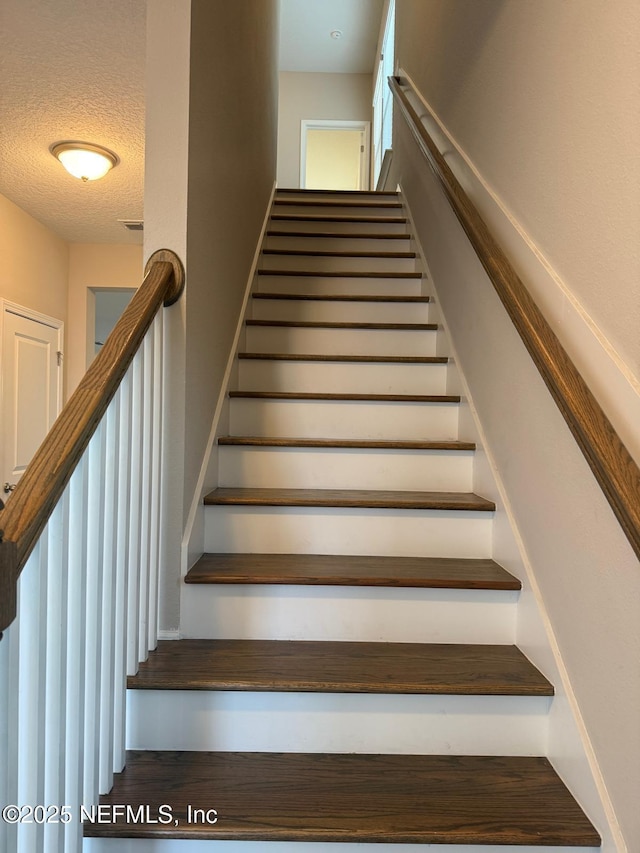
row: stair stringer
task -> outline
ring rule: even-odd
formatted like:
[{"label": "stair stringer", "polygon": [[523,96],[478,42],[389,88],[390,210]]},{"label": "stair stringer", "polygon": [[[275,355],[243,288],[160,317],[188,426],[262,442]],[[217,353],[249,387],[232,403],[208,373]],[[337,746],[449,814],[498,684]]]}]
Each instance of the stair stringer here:
[{"label": "stair stringer", "polygon": [[516,612],[516,641],[518,646],[555,686],[555,695],[549,711],[547,756],[573,795],[602,836],[602,853],[623,853],[626,849],[616,829],[617,824],[604,782],[560,650],[533,568],[518,528],[505,486],[491,451],[455,348],[450,329],[438,298],[438,285],[432,275],[418,236],[419,232],[401,186],[399,190],[409,222],[417,263],[423,267],[424,279],[433,300],[431,319],[441,325],[445,334],[439,334],[437,355],[447,355],[456,369],[449,371],[447,393],[460,395],[459,439],[476,443],[473,473],[473,489],[496,503],[493,525],[493,559],[521,581],[522,585]]},{"label": "stair stringer", "polygon": [[[275,181],[267,205],[259,237],[249,273],[242,304],[238,317],[237,325],[224,376],[221,384],[205,453],[202,462],[195,492],[192,497],[181,546],[181,561],[180,584],[182,589],[182,581],[188,570],[204,552],[205,511],[203,501],[204,495],[217,485],[218,478],[218,438],[222,435],[228,433],[229,409],[229,391],[237,386],[238,361],[237,354],[245,346],[246,328],[246,320],[250,312],[251,295],[257,287],[257,273],[269,223],[276,191]],[[160,639],[178,639],[173,631],[170,636],[160,631]]]}]

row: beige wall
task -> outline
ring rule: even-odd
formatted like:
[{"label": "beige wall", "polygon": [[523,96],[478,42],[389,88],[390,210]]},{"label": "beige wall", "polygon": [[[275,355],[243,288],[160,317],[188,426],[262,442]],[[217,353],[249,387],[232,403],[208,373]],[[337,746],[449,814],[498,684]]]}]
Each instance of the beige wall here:
[{"label": "beige wall", "polygon": [[244,0],[242,4],[213,0],[196,0],[192,3],[187,242],[186,343],[186,387],[185,520],[196,489],[252,263],[275,180],[278,82],[277,77],[278,25],[278,0]]},{"label": "beige wall", "polygon": [[142,255],[142,246],[134,245],[90,244],[69,244],[68,309],[69,331],[67,338],[66,361],[67,390],[70,395],[84,374],[88,363],[89,352],[93,353],[93,347],[88,347],[88,327],[91,323],[93,301],[89,288],[136,288],[141,284],[143,274]]},{"label": "beige wall", "polygon": [[351,190],[360,189],[361,171],[361,146],[365,137],[360,130],[310,130],[307,133],[306,166],[306,187],[310,189],[338,189]]},{"label": "beige wall", "polygon": [[63,321],[67,334],[67,289],[69,265],[69,249],[68,244],[5,197],[0,195],[0,297]]},{"label": "beige wall", "polygon": [[634,0],[619,0],[614,4],[589,0],[398,0],[397,58],[483,176],[508,207],[635,374],[640,377],[640,300],[637,293],[640,274],[640,161],[637,154],[640,123],[637,82],[640,77],[640,5]]},{"label": "beige wall", "polygon": [[300,187],[300,165],[301,123],[303,119],[313,120],[322,119],[372,121],[372,76],[368,74],[340,74],[281,72],[279,76],[279,98],[277,172],[278,185],[282,187]]},{"label": "beige wall", "polygon": [[17,206],[4,196],[0,196],[0,297],[63,321],[65,325],[65,400],[71,394],[84,374],[87,364],[87,288],[138,287],[142,279],[142,247],[134,245],[84,244],[69,244]]},{"label": "beige wall", "polygon": [[[186,243],[191,15],[191,0],[155,0],[147,6],[146,74],[145,87],[145,140],[144,255],[146,260],[156,249],[167,248],[173,250],[187,267]],[[163,455],[163,474],[167,485],[162,494],[163,525],[160,547],[159,619],[161,630],[177,629],[179,623],[181,550],[183,527],[185,420],[185,329],[186,299],[184,294],[178,302],[163,311],[165,339],[163,397],[165,408]]]},{"label": "beige wall", "polygon": [[[640,354],[638,282],[639,214],[637,194],[628,188],[638,186],[637,125],[637,42],[640,8],[627,0],[612,6],[589,0],[398,0],[397,59],[450,132],[449,161],[458,162],[451,139],[479,172],[465,184],[482,199],[483,186],[493,188],[520,232],[522,269],[540,269],[539,282],[567,289],[575,313],[586,312],[637,375]],[[578,449],[409,133],[397,122],[394,134],[394,169],[407,195],[433,276],[439,301],[485,434],[486,443],[521,538],[533,588],[538,590],[586,731],[585,754],[593,756],[605,808],[611,805],[608,828],[595,805],[593,811],[606,838],[605,850],[623,850],[620,831],[630,850],[640,849],[640,815],[636,805],[640,783],[640,670],[640,566]],[[551,725],[550,757],[581,797],[585,761],[570,750],[562,732]],[[523,635],[520,640],[535,661],[538,652]]]},{"label": "beige wall", "polygon": [[175,250],[186,265],[186,288],[183,297],[165,312],[167,365],[165,392],[168,408],[165,472],[169,486],[163,496],[166,524],[161,545],[160,628],[167,633],[179,628],[182,542],[205,463],[208,440],[258,239],[275,180],[277,117],[278,0],[245,0],[241,5],[215,0],[154,0],[147,13],[146,159],[145,176],[145,258],[161,246]]}]

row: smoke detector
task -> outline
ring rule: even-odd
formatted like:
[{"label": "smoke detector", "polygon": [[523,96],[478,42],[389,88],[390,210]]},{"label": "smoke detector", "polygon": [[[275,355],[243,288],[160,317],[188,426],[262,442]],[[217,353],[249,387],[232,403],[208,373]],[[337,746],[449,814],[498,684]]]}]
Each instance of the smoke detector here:
[{"label": "smoke detector", "polygon": [[336,29],[336,30],[331,31],[330,35],[332,39],[337,40],[338,40],[343,37],[343,32],[340,30]]}]

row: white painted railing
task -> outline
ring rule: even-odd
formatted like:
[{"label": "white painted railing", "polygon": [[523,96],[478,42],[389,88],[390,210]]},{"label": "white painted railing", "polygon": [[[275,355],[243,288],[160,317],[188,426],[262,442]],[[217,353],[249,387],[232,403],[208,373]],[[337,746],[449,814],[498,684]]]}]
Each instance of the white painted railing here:
[{"label": "white painted railing", "polygon": [[0,643],[0,851],[23,853],[79,853],[82,846],[82,808],[96,804],[99,794],[109,792],[114,774],[124,768],[126,678],[157,644],[158,571],[162,524],[161,511],[163,442],[163,312],[158,311],[67,482],[18,579],[17,614]]}]

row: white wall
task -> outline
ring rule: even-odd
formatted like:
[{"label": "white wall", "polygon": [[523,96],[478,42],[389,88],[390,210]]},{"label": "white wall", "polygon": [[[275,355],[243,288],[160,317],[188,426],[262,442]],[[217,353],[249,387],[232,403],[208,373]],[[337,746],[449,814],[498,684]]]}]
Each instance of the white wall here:
[{"label": "white wall", "polygon": [[368,74],[343,74],[280,72],[279,79],[278,143],[277,156],[277,181],[279,186],[297,188],[300,184],[301,121],[321,119],[372,121],[372,76]]},{"label": "white wall", "polygon": [[141,284],[143,275],[142,247],[137,245],[86,244],[69,244],[68,308],[69,328],[67,339],[66,362],[68,396],[75,388],[86,371],[89,357],[93,355],[94,349],[91,341],[93,304],[90,288],[136,288]]},{"label": "white wall", "polygon": [[[597,367],[619,373],[630,411],[640,362],[638,279],[640,207],[629,187],[638,185],[637,37],[640,15],[637,4],[623,0],[613,9],[594,0],[398,0],[397,61],[415,82],[428,106],[438,114],[449,164],[463,175],[464,185],[506,245],[517,266],[580,367],[589,366],[587,380],[598,383]],[[640,566],[589,469],[412,139],[396,120],[393,166],[409,200],[453,341],[515,522],[525,555],[568,676],[568,694],[574,693],[587,756],[593,758],[595,775],[611,825],[605,834],[618,850],[640,850],[640,814],[636,806],[640,780],[640,629]],[[583,794],[575,756],[560,729],[551,727],[551,759]],[[527,646],[526,623],[523,619],[520,642]]]}]

